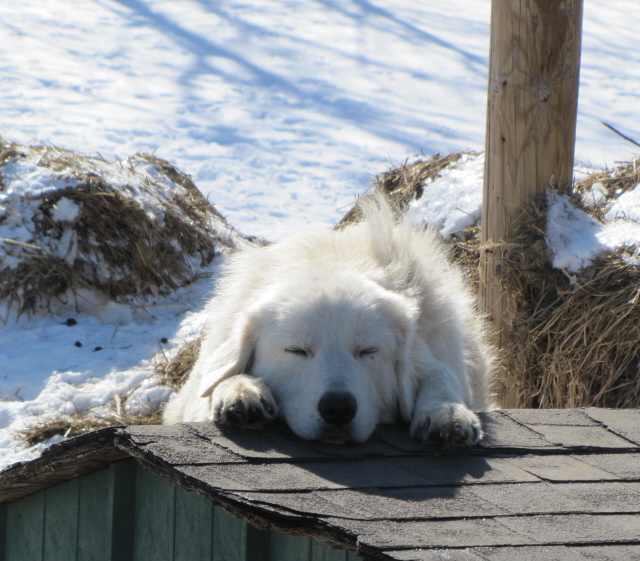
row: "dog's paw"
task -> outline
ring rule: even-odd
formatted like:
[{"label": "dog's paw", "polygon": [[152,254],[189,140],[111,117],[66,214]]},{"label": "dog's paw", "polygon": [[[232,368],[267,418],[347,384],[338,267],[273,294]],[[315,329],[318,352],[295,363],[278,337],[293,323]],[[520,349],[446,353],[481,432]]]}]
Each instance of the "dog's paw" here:
[{"label": "dog's paw", "polygon": [[482,434],[481,424],[476,414],[463,405],[449,403],[427,410],[415,412],[411,425],[411,435],[425,443],[434,443],[453,448],[473,445],[480,441]]},{"label": "dog's paw", "polygon": [[211,420],[219,424],[226,424],[244,428],[258,428],[275,419],[278,413],[278,408],[270,390],[261,379],[241,374],[226,379],[217,386],[212,395]]}]

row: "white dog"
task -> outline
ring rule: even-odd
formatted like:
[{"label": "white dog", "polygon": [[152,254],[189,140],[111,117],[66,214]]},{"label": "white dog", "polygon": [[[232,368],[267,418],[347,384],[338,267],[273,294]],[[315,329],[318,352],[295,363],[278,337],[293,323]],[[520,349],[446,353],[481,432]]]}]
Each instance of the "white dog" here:
[{"label": "white dog", "polygon": [[198,359],[183,389],[169,402],[164,413],[164,423],[204,420],[255,428],[280,415],[299,437],[337,443],[364,442],[380,423],[390,423],[401,418],[410,423],[412,435],[425,441],[435,439],[454,446],[477,443],[482,434],[479,419],[473,411],[490,408],[488,382],[494,355],[485,340],[484,326],[473,310],[473,300],[459,271],[450,265],[436,233],[415,229],[407,217],[397,224],[386,202],[379,196],[364,207],[365,221],[339,230],[300,235],[274,245],[234,255],[229,260],[208,308],[208,323]]}]

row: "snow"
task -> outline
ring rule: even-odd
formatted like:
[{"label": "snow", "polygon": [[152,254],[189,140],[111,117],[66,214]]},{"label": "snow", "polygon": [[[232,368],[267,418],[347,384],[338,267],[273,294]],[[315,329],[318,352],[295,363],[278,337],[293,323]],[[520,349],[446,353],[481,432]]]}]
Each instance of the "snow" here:
[{"label": "snow", "polygon": [[[482,150],[484,143],[489,32],[490,0],[413,1],[405,0],[352,0],[309,2],[258,0],[218,2],[187,0],[24,0],[18,9],[8,3],[0,4],[0,98],[0,129],[6,137],[22,142],[37,140],[109,159],[127,157],[139,150],[152,151],[188,173],[216,207],[240,231],[274,240],[303,229],[321,228],[340,219],[342,211],[367,186],[370,176],[417,154],[446,154],[454,150]],[[600,124],[605,120],[631,136],[640,129],[639,97],[640,59],[635,28],[640,6],[621,0],[591,0],[584,5],[584,29],[576,157],[598,167],[629,159],[631,146]]]},{"label": "snow", "polygon": [[[107,163],[143,151],[152,152],[191,175],[200,189],[237,230],[275,241],[304,230],[325,228],[337,222],[368,185],[371,176],[420,153],[445,155],[454,150],[482,151],[484,142],[490,0],[412,1],[406,0],[353,0],[306,2],[287,0],[232,0],[223,3],[197,0],[24,0],[18,6],[0,3],[0,134],[19,142],[43,142],[107,159],[94,159],[95,173],[132,187],[130,195],[144,201],[146,212],[157,213],[159,201],[147,197],[144,181],[134,182],[128,172]],[[212,283],[204,279],[142,313],[128,306],[93,302],[68,325],[69,315],[23,318],[0,327],[0,467],[36,456],[44,446],[28,448],[17,439],[17,432],[42,419],[86,409],[107,415],[120,398],[128,411],[139,411],[168,397],[154,375],[154,365],[176,353],[181,344],[196,337],[203,323],[202,305]],[[636,36],[640,5],[620,0],[591,0],[585,4],[576,158],[581,165],[607,166],[632,157],[630,145],[600,124],[605,120],[632,137],[640,131],[639,97],[640,59]],[[640,188],[624,194],[608,208],[606,187],[596,184],[586,204],[605,208],[605,221],[597,223],[557,193],[549,193],[550,218],[547,242],[554,251],[554,265],[574,273],[607,248],[630,246],[640,239]],[[7,247],[31,243],[35,196],[65,186],[30,158],[4,166],[0,206],[0,238],[11,239],[0,246],[0,267],[17,267],[20,259]],[[414,215],[452,234],[480,219],[482,156],[469,156],[429,185],[424,199],[414,206]],[[52,211],[52,218],[63,223],[75,220],[81,210],[73,200],[63,197]],[[70,262],[76,249],[70,234],[52,248]],[[141,177],[152,177],[154,169],[141,161],[135,171]],[[626,257],[637,265],[638,253]]]},{"label": "snow", "polygon": [[427,182],[423,196],[410,206],[419,218],[432,226],[441,229],[443,235],[447,236],[463,230],[479,222],[481,216],[482,194],[482,179],[484,164],[484,154],[476,156],[464,154],[455,167],[432,182]]},{"label": "snow", "polygon": [[591,187],[588,193],[583,194],[583,202],[588,208],[595,209],[605,204],[606,202],[606,196],[608,192],[605,186],[602,182],[595,182]]},{"label": "snow", "polygon": [[564,269],[570,272],[576,272],[590,264],[594,258],[605,250],[605,245],[598,239],[598,234],[602,229],[602,225],[585,212],[573,206],[568,196],[550,190],[547,194],[547,203],[548,207],[547,216],[546,243],[554,255],[552,263],[555,268]]},{"label": "snow", "polygon": [[616,200],[607,213],[605,218],[610,221],[622,218],[629,220],[640,221],[640,184],[634,188],[634,189],[621,194]]},{"label": "snow", "polygon": [[204,320],[201,310],[210,287],[209,281],[202,281],[182,290],[175,303],[154,307],[152,320],[144,322],[130,321],[124,325],[108,324],[87,314],[75,314],[73,325],[67,325],[67,318],[52,315],[23,320],[0,330],[0,467],[32,458],[39,453],[41,447],[28,448],[17,438],[18,432],[39,422],[65,414],[89,411],[100,417],[114,413],[114,398],[119,395],[125,403],[125,412],[136,415],[146,408],[150,410],[169,397],[170,390],[159,385],[155,370],[159,362],[172,358],[183,344],[199,336]]},{"label": "snow", "polygon": [[[593,259],[607,251],[640,245],[640,189],[636,188],[624,193],[612,204],[610,209],[605,215],[605,222],[601,223],[585,212],[573,206],[569,197],[550,190],[547,194],[547,216],[546,243],[553,254],[553,267],[564,269],[573,274],[592,264]],[[631,257],[625,253],[624,257],[631,266],[640,264],[637,249]]]},{"label": "snow", "polygon": [[62,197],[52,209],[52,219],[55,221],[62,221],[73,222],[80,214],[81,210],[80,206],[68,198]]}]

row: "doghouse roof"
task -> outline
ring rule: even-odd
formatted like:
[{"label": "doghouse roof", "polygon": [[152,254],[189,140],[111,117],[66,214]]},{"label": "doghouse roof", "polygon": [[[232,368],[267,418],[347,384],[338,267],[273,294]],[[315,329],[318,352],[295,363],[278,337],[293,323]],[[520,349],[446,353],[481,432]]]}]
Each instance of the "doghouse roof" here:
[{"label": "doghouse roof", "polygon": [[109,427],[50,447],[39,459],[14,465],[0,473],[0,503],[11,501],[100,469],[117,460],[132,456],[144,467],[184,489],[195,490],[234,515],[262,528],[311,536],[374,559],[417,560],[453,559],[458,561],[546,559],[573,561],[591,559],[623,559],[640,557],[640,410],[575,409],[571,410],[509,410],[482,414],[487,435],[479,446],[463,451],[444,451],[424,447],[408,438],[406,426],[382,426],[371,440],[361,445],[330,445],[298,439],[279,424],[259,431],[244,432],[200,423],[165,426]]}]

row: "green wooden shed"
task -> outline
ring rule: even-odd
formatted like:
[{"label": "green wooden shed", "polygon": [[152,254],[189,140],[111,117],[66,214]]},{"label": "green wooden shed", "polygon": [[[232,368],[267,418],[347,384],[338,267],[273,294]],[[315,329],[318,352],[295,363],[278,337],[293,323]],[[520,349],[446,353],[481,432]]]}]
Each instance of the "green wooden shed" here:
[{"label": "green wooden shed", "polygon": [[370,441],[361,445],[340,446],[300,440],[281,424],[247,432],[196,423],[170,426],[111,427],[54,445],[33,461],[13,465],[0,473],[0,561],[128,561],[211,561],[296,561],[369,559],[407,561],[441,560],[466,561],[546,560],[567,561],[640,559],[640,410],[577,409],[573,410],[510,410],[482,414],[487,434],[479,446],[464,450],[442,450],[425,447],[407,437],[407,426],[381,426]]}]

